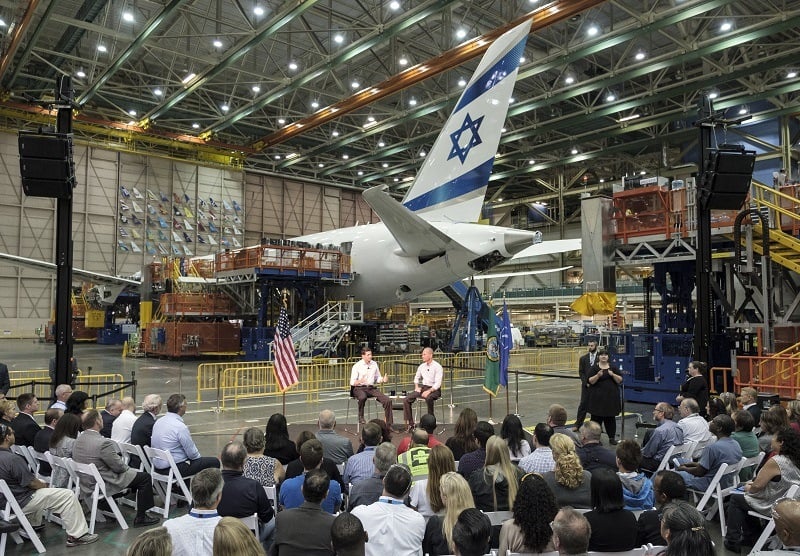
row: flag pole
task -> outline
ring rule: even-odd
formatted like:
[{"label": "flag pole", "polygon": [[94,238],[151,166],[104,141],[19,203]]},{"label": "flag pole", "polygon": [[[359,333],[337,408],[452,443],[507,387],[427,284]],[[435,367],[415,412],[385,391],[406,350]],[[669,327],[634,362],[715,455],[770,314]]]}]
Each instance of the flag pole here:
[{"label": "flag pole", "polygon": [[492,425],[495,425],[496,423],[493,419],[493,396],[490,394],[488,394],[489,398],[489,416],[488,423]]}]

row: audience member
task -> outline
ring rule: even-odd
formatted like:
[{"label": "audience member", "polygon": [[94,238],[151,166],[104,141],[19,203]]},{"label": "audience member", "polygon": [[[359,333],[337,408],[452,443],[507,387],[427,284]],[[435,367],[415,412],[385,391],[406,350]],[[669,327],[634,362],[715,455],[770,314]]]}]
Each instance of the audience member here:
[{"label": "audience member", "polygon": [[768,551],[759,551],[751,554],[754,556],[796,556],[800,551],[800,500],[784,498],[775,502],[772,508],[771,515],[775,525],[775,531],[779,539],[784,545],[783,549]]},{"label": "audience member", "polygon": [[691,361],[688,366],[687,371],[688,376],[686,381],[680,386],[680,394],[676,397],[676,401],[680,403],[685,399],[694,399],[699,407],[699,412],[701,416],[705,416],[707,404],[709,400],[709,390],[707,381],[703,373],[707,366],[705,362],[697,361]]},{"label": "audience member", "polygon": [[[51,437],[49,446],[49,450],[52,455],[64,458],[72,458],[74,444],[80,431],[81,425],[81,420],[77,415],[70,413],[64,413],[58,421]],[[69,482],[69,475],[68,471],[60,467],[52,469],[50,486],[58,488],[67,487]]]},{"label": "audience member", "polygon": [[66,412],[66,400],[71,396],[72,392],[72,387],[68,384],[61,384],[56,387],[55,392],[55,397],[56,399],[50,407],[52,409],[59,409]]},{"label": "audience member", "polygon": [[87,392],[81,391],[74,391],[66,401],[67,408],[64,413],[71,413],[80,416],[88,409],[89,396]]},{"label": "audience member", "polygon": [[172,541],[169,533],[165,527],[155,527],[140,534],[127,549],[126,556],[171,556],[173,551]]},{"label": "audience member", "polygon": [[491,436],[487,443],[485,464],[483,468],[475,471],[471,474],[468,480],[473,496],[476,508],[482,511],[507,511],[511,510],[518,491],[520,479],[525,473],[519,468],[511,464],[506,443],[498,436]]},{"label": "audience member", "polygon": [[455,471],[455,465],[452,453],[446,446],[440,444],[429,451],[427,477],[413,482],[410,492],[409,501],[411,507],[416,510],[427,520],[436,513],[443,509],[440,493],[440,479],[446,473]]},{"label": "audience member", "polygon": [[[576,451],[575,446],[570,437],[556,432],[550,440],[550,444],[555,462],[555,467],[553,471],[549,471],[543,474],[543,479],[554,495],[559,506],[567,506],[584,509],[592,507],[591,498],[591,473],[583,469]],[[597,423],[593,424],[598,427]]]},{"label": "audience member", "polygon": [[458,517],[464,509],[475,507],[472,495],[467,481],[458,473],[448,472],[443,475],[440,480],[440,496],[444,506],[443,510],[430,518],[427,523],[423,541],[423,553],[435,556],[453,554],[455,550],[452,532]]},{"label": "audience member", "polygon": [[[23,459],[11,452],[10,448],[15,442],[14,429],[0,423],[0,478],[6,482],[11,492],[33,527],[40,530],[43,526],[43,516],[47,510],[60,514],[63,527],[67,532],[66,546],[71,547],[85,545],[97,541],[98,535],[89,532],[78,498],[73,491],[63,488],[51,488],[35,477]],[[0,493],[0,507],[6,507],[5,497]]]},{"label": "audience member", "polygon": [[640,446],[634,441],[626,439],[621,441],[617,447],[616,454],[618,469],[618,475],[622,484],[625,509],[635,511],[648,510],[654,507],[654,494],[651,480],[643,473],[638,471],[642,458]]},{"label": "audience member", "polygon": [[258,537],[265,549],[269,548],[275,528],[275,513],[264,489],[260,483],[243,475],[243,467],[248,454],[242,442],[236,440],[227,444],[221,452],[222,474],[224,484],[220,501],[217,507],[218,514],[224,517],[228,516],[242,518],[257,514],[259,526]]},{"label": "audience member", "polygon": [[320,412],[318,422],[319,429],[315,436],[322,444],[325,458],[333,463],[337,465],[343,464],[349,457],[353,456],[353,447],[351,441],[335,432],[336,419],[333,411],[326,409]]},{"label": "audience member", "polygon": [[454,455],[455,461],[459,462],[463,455],[478,450],[479,446],[475,433],[478,421],[475,411],[471,408],[467,407],[461,411],[454,427],[454,435],[446,440],[446,445],[450,448]]},{"label": "audience member", "polygon": [[[442,443],[435,438],[435,432],[437,427],[437,423],[435,415],[427,413],[420,418],[418,426],[428,434],[428,442],[427,446],[431,448]],[[409,449],[411,442],[411,436],[407,436],[402,439],[397,449],[398,456]],[[383,441],[387,441],[384,435]]]},{"label": "audience member", "polygon": [[671,446],[684,444],[683,431],[674,420],[674,408],[666,402],[658,402],[655,407],[652,414],[658,426],[646,437],[643,443],[641,468],[650,471],[655,471],[660,465],[664,457]]},{"label": "audience member", "polygon": [[110,398],[107,403],[105,409],[101,411],[100,415],[101,415],[103,425],[100,434],[106,438],[111,438],[113,423],[118,418],[122,411],[123,407],[122,401],[117,398]]},{"label": "audience member", "polygon": [[136,420],[132,426],[130,443],[135,445],[144,446],[151,446],[153,428],[157,417],[162,408],[162,399],[160,395],[156,394],[150,394],[144,397],[142,404],[142,408],[143,412]]},{"label": "audience member", "polygon": [[18,396],[16,401],[19,411],[18,415],[11,421],[11,427],[14,429],[16,440],[15,444],[28,447],[32,446],[35,436],[41,429],[33,415],[39,408],[39,402],[37,397],[31,393],[23,393]]},{"label": "audience member", "polygon": [[[730,437],[739,444],[742,451],[742,456],[748,458],[757,455],[760,451],[758,439],[753,431],[755,425],[751,413],[744,409],[735,411],[732,415],[734,422],[735,430]],[[751,466],[741,470],[739,476],[740,480],[747,481],[751,479],[754,475],[754,470]]]},{"label": "audience member", "polygon": [[213,539],[213,556],[264,556],[265,552],[253,534],[241,520],[231,517],[222,517],[214,530]]},{"label": "audience member", "polygon": [[16,403],[4,398],[0,400],[0,424],[4,424],[10,427],[12,421],[16,418],[17,414],[16,409]]},{"label": "audience member", "polygon": [[678,423],[678,427],[682,430],[683,442],[693,441],[698,443],[707,441],[711,436],[708,423],[703,417],[699,415],[699,407],[694,399],[688,398],[680,402],[678,410],[681,417]]},{"label": "audience member", "polygon": [[279,413],[271,415],[266,425],[265,434],[265,442],[264,455],[277,459],[282,465],[286,465],[298,457],[298,453],[295,445],[289,437],[287,421],[284,415]]},{"label": "audience member", "polygon": [[548,416],[546,424],[552,428],[554,433],[559,433],[564,434],[570,438],[575,444],[576,448],[581,446],[581,437],[573,431],[573,427],[567,426],[568,415],[565,406],[558,404],[551,404],[548,409]]},{"label": "audience member", "polygon": [[221,519],[217,511],[217,507],[220,501],[224,484],[220,469],[209,468],[201,471],[191,478],[190,486],[193,508],[186,514],[176,518],[166,520],[163,525],[168,531],[172,540],[173,548],[172,556],[206,556],[212,553],[214,533],[215,527]]},{"label": "audience member", "polygon": [[[176,465],[183,476],[188,477],[206,468],[219,468],[221,462],[215,457],[202,457],[191,437],[190,431],[184,422],[183,417],[187,408],[186,397],[181,394],[172,394],[167,401],[167,413],[155,422],[152,431],[151,443],[153,448],[168,451],[172,456]],[[157,472],[165,474],[169,472],[169,463],[156,458],[152,463]]]},{"label": "audience member", "polygon": [[612,471],[601,468],[592,473],[591,486],[592,510],[585,514],[586,518],[591,526],[591,536],[588,550],[609,552],[630,550],[636,547],[637,525],[635,515],[630,511],[624,509],[624,504],[622,484],[618,475]]},{"label": "audience member", "polygon": [[662,554],[666,556],[714,556],[715,552],[714,545],[705,526],[705,520],[702,514],[691,504],[682,500],[675,500],[666,505],[663,509],[661,528],[662,537],[667,541],[667,548]]},{"label": "audience member", "polygon": [[800,435],[789,427],[783,427],[772,438],[772,449],[776,454],[766,462],[753,480],[744,486],[744,494],[733,492],[728,500],[727,509],[727,532],[724,543],[727,549],[738,551],[742,544],[749,544],[756,539],[763,523],[757,518],[748,515],[751,509],[768,517],[774,501],[784,496],[792,485],[800,484]]},{"label": "audience member", "polygon": [[412,441],[409,450],[402,454],[398,454],[398,463],[404,464],[410,469],[414,481],[418,481],[428,476],[428,461],[431,449],[428,446],[428,433],[421,429],[415,429],[411,434]]},{"label": "audience member", "polygon": [[365,545],[368,541],[368,535],[359,519],[351,513],[345,513],[340,514],[335,518],[331,527],[331,545],[336,556],[365,556]]},{"label": "audience member", "polygon": [[356,506],[363,505],[368,505],[378,501],[383,491],[383,478],[388,470],[397,460],[396,450],[393,444],[388,442],[384,442],[375,449],[373,456],[373,461],[374,471],[372,476],[361,481],[350,488],[348,500],[348,511],[352,511]]},{"label": "audience member", "polygon": [[789,424],[796,432],[800,433],[800,400],[792,400],[787,403],[786,410]]},{"label": "audience member", "polygon": [[757,426],[761,419],[761,408],[758,402],[758,393],[756,389],[751,387],[745,387],[741,389],[740,396],[740,401],[743,409],[749,411],[753,417],[754,422]]},{"label": "audience member", "polygon": [[519,461],[519,467],[526,472],[544,473],[555,469],[555,463],[549,443],[553,433],[553,429],[548,425],[544,423],[539,423],[534,427],[533,439],[535,448],[533,452]]},{"label": "audience member", "polygon": [[412,477],[409,469],[400,464],[395,464],[389,469],[384,478],[384,491],[378,502],[369,505],[355,507],[352,514],[360,519],[369,537],[366,547],[366,556],[419,556],[426,525],[424,518],[418,513],[405,505],[403,501],[411,488]]},{"label": "audience member", "polygon": [[560,555],[585,555],[588,551],[592,531],[590,525],[584,514],[578,512],[572,508],[567,506],[560,509],[552,523],[553,537],[553,545]]},{"label": "audience member", "polygon": [[253,479],[263,486],[271,487],[276,485],[284,479],[285,473],[284,469],[280,462],[274,458],[263,454],[265,446],[265,437],[263,432],[254,426],[246,430],[243,435],[243,443],[247,452],[247,457],[244,463],[243,470],[243,476]]},{"label": "audience member", "polygon": [[615,452],[603,446],[601,442],[601,435],[602,431],[600,425],[593,421],[587,421],[580,427],[581,441],[581,447],[576,450],[584,470],[591,472],[598,468],[603,467],[614,470],[617,470]]},{"label": "audience member", "polygon": [[328,494],[329,486],[331,482],[327,474],[321,469],[312,469],[306,473],[302,487],[302,493],[304,501],[299,507],[279,512],[276,519],[275,538],[272,553],[278,556],[298,556],[315,555],[322,556],[333,555],[332,547],[331,529],[334,519],[332,515],[322,509],[321,504]]},{"label": "audience member", "polygon": [[[559,506],[553,493],[540,474],[532,473],[524,475],[512,510],[513,518],[503,522],[499,538],[499,554],[504,555],[508,552],[540,553],[553,551],[551,522],[555,519]],[[572,442],[569,438],[564,436],[567,442]]]},{"label": "audience member", "polygon": [[[285,468],[285,476],[283,480],[303,475],[305,470],[302,462],[299,457],[300,449],[307,440],[318,439],[313,432],[306,430],[301,430],[295,441],[295,445],[298,455],[298,457],[287,464]],[[331,479],[339,484],[340,489],[343,493],[348,491],[338,467],[333,461],[323,457],[322,463],[320,468],[325,471]],[[396,455],[392,462],[396,463]]]},{"label": "audience member", "polygon": [[[381,428],[382,434],[382,442],[392,442],[393,432],[391,427],[386,424],[385,420],[377,418],[372,418],[369,422],[376,424]],[[365,448],[362,442],[357,449],[356,453],[360,453]],[[410,443],[410,440],[407,441]]]},{"label": "audience member", "polygon": [[525,437],[521,421],[516,415],[510,414],[505,417],[501,426],[500,436],[505,440],[508,446],[510,458],[512,462],[519,462],[523,457],[528,456],[531,452],[531,448]]},{"label": "audience member", "polygon": [[682,476],[673,471],[661,470],[653,476],[653,487],[656,509],[643,511],[639,516],[637,522],[637,545],[652,544],[656,546],[666,546],[666,541],[661,535],[661,520],[662,508],[668,503],[674,500],[682,500],[686,498],[686,486]]},{"label": "audience member", "polygon": [[707,412],[706,417],[710,420],[717,416],[717,415],[726,414],[730,415],[727,410],[724,401],[718,397],[710,397],[707,403]]},{"label": "audience member", "polygon": [[131,397],[124,397],[121,401],[122,409],[119,415],[113,422],[111,434],[111,439],[119,443],[131,443],[132,428],[137,419],[135,413],[136,409],[135,400]]},{"label": "audience member", "polygon": [[621,411],[621,404],[619,390],[619,386],[622,382],[623,378],[619,370],[609,363],[609,352],[604,348],[598,348],[597,353],[597,360],[587,376],[587,381],[589,388],[589,393],[587,405],[587,410],[591,415],[592,420],[603,425],[608,436],[610,445],[616,445],[616,417]]},{"label": "audience member", "polygon": [[781,429],[789,426],[788,417],[784,408],[780,405],[772,405],[766,412],[762,411],[760,426],[761,435],[758,438],[759,449],[769,456],[772,454],[772,437]]},{"label": "audience member", "polygon": [[[145,472],[138,472],[128,466],[117,452],[115,442],[99,435],[104,423],[96,410],[89,410],[84,414],[83,423],[84,432],[76,439],[73,449],[73,460],[78,463],[95,465],[106,486],[106,494],[110,497],[129,488],[137,494],[137,511],[133,526],[149,526],[160,522],[159,518],[150,515],[146,512],[155,505],[150,475]],[[81,489],[84,497],[90,497],[94,486],[82,480]]]},{"label": "audience member", "polygon": [[469,508],[462,511],[458,518],[453,530],[453,540],[455,548],[455,555],[460,556],[484,556],[488,550],[492,526],[489,517],[477,509],[473,508]]},{"label": "audience member", "polygon": [[[50,408],[45,412],[44,423],[44,427],[35,435],[32,447],[35,451],[43,454],[49,450],[50,440],[51,439],[58,421],[63,414],[63,410]],[[51,470],[49,463],[40,461],[39,466],[39,474],[45,476],[50,476]]]},{"label": "audience member", "polygon": [[346,464],[343,476],[345,483],[352,484],[356,484],[362,480],[372,476],[374,467],[372,462],[376,446],[382,441],[382,432],[379,426],[373,423],[365,423],[361,430],[361,437],[365,447],[364,451],[349,458]]},{"label": "audience member", "polygon": [[[301,506],[304,500],[302,493],[302,487],[304,479],[303,475],[284,480],[281,486],[279,496],[279,506],[284,509],[291,509]],[[305,473],[313,469],[318,469],[323,459],[323,447],[320,441],[316,439],[307,440],[301,447],[300,458],[303,464]],[[342,492],[337,482],[331,481],[328,491],[328,495],[322,502],[322,508],[330,514],[334,514],[339,511],[342,499]]]},{"label": "audience member", "polygon": [[[705,491],[722,464],[734,465],[740,461],[742,454],[739,444],[730,438],[734,428],[733,420],[728,415],[721,415],[714,418],[710,425],[710,431],[717,437],[717,441],[707,446],[703,452],[699,462],[687,462],[676,469],[683,477],[688,488]],[[727,477],[720,484],[723,489],[730,485],[730,478]]]},{"label": "audience member", "polygon": [[731,392],[723,392],[719,394],[719,398],[724,404],[726,408],[726,413],[731,416],[738,408],[738,402],[735,393]]}]

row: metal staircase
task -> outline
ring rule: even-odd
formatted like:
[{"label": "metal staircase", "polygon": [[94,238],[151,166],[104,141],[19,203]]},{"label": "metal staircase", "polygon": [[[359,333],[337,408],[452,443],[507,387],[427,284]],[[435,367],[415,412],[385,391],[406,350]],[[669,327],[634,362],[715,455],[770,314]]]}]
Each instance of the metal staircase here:
[{"label": "metal staircase", "polygon": [[331,301],[292,328],[291,332],[294,345],[299,357],[312,357],[318,355],[330,355],[334,353],[345,334],[349,332],[352,324],[360,324],[364,322],[363,302],[352,300],[344,301]]},{"label": "metal staircase", "polygon": [[[800,275],[800,241],[797,237],[800,233],[800,200],[775,190],[757,182],[753,182],[754,188],[754,195],[752,199],[756,209],[768,213],[771,224],[769,232],[769,248],[772,261]],[[763,255],[763,250],[761,241],[764,231],[761,224],[758,220],[753,225],[753,238],[752,247],[754,252]],[[746,243],[746,237],[741,237],[742,245]]]}]

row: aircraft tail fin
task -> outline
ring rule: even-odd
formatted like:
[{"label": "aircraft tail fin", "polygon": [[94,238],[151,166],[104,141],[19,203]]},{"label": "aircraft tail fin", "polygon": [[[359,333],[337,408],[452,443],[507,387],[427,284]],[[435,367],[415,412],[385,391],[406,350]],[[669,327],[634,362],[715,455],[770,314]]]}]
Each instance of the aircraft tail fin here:
[{"label": "aircraft tail fin", "polygon": [[488,185],[488,180],[493,164],[524,49],[531,23],[527,21],[502,35],[488,48],[472,77],[467,84],[456,106],[426,157],[421,169],[403,200],[404,205],[427,220],[473,222],[478,220]]}]

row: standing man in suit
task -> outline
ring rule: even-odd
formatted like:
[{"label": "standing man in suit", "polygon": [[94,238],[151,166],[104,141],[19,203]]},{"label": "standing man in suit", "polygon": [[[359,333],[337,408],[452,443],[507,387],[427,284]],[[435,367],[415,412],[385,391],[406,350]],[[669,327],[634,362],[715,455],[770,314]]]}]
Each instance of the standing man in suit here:
[{"label": "standing man in suit", "polygon": [[[127,488],[137,492],[137,514],[134,520],[134,526],[149,526],[158,523],[159,519],[148,515],[147,511],[154,505],[154,500],[150,476],[145,472],[139,472],[127,466],[117,452],[113,441],[100,435],[103,424],[102,418],[96,410],[88,410],[83,417],[83,426],[84,432],[78,436],[73,447],[73,460],[78,463],[89,464],[95,464],[100,475],[105,482],[108,495],[113,495]],[[88,494],[86,489],[83,494]],[[80,486],[84,486],[83,480]]]},{"label": "standing man in suit", "polygon": [[10,377],[7,365],[3,363],[0,363],[0,398],[5,398],[7,393],[10,388]]},{"label": "standing man in suit", "polygon": [[587,347],[588,349],[587,353],[580,357],[579,361],[578,372],[581,384],[581,394],[579,404],[577,411],[575,424],[572,430],[577,433],[583,424],[587,413],[588,391],[589,386],[588,382],[589,372],[591,368],[595,363],[598,342],[594,340],[590,340]]},{"label": "standing man in suit", "polygon": [[162,406],[162,397],[156,394],[149,394],[144,399],[142,406],[143,412],[134,423],[131,432],[131,438],[130,442],[135,445],[144,446],[151,446],[152,431],[157,417],[161,410]]},{"label": "standing man in suit", "polygon": [[33,445],[34,439],[36,435],[41,429],[33,415],[39,408],[39,402],[36,396],[32,393],[23,393],[18,396],[17,402],[19,413],[11,422],[11,426],[15,432],[16,444],[28,447]]}]

